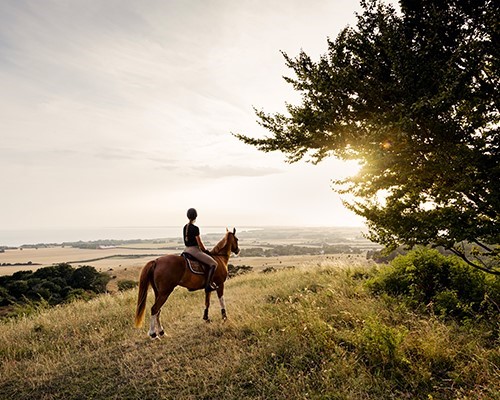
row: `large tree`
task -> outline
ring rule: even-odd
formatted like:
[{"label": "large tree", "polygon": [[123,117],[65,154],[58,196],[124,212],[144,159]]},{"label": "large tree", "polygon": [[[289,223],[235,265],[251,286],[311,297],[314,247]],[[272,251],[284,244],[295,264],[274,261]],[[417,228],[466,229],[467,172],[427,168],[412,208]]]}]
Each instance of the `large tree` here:
[{"label": "large tree", "polygon": [[304,52],[293,58],[284,53],[285,62],[296,76],[284,78],[302,95],[302,105],[286,104],[287,113],[268,113],[257,110],[258,122],[272,134],[260,139],[236,133],[239,139],[264,151],[283,151],[293,163],[307,156],[315,163],[330,155],[347,160],[359,160],[362,168],[357,175],[334,183],[337,192],[354,194],[355,200],[345,204],[352,210],[366,219],[371,239],[388,246],[427,244],[448,248],[477,268],[500,275],[498,246],[500,242],[499,219],[500,202],[499,127],[500,80],[499,75],[500,11],[497,0],[400,0],[400,11],[377,0],[361,1],[363,11],[357,15],[356,27],[347,27],[333,40],[328,40],[328,51],[316,61]]}]

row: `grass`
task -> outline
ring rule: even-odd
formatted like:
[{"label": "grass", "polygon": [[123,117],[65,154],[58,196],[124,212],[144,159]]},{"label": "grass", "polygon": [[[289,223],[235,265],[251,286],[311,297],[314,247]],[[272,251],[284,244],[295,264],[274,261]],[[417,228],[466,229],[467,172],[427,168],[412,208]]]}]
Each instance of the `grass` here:
[{"label": "grass", "polygon": [[[150,399],[406,399],[500,399],[500,356],[498,339],[483,326],[465,327],[430,316],[415,313],[390,298],[373,297],[364,287],[364,277],[371,272],[367,266],[350,266],[344,262],[322,262],[319,266],[311,265],[269,273],[252,273],[234,278],[227,282],[226,298],[229,320],[224,324],[220,319],[218,301],[212,301],[211,316],[214,322],[207,324],[202,321],[203,292],[190,293],[181,288],[176,289],[163,308],[162,321],[168,335],[160,340],[149,340],[146,327],[139,330],[132,327],[137,293],[136,289],[51,309],[42,309],[33,315],[0,323],[0,394],[5,399]],[[150,306],[153,297],[151,290],[148,299]]]}]

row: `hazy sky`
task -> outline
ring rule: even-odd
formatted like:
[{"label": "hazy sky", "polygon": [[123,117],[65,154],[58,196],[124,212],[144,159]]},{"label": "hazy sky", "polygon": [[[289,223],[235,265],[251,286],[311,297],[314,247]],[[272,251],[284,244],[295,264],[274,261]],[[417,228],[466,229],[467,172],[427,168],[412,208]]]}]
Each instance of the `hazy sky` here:
[{"label": "hazy sky", "polygon": [[354,12],[360,9],[356,0],[257,0],[251,1],[215,0],[5,0],[0,2],[0,163],[1,172],[0,229],[72,227],[180,225],[184,223],[186,208],[197,207],[199,225],[257,226],[262,225],[361,225],[362,221],[342,206],[339,196],[332,191],[330,180],[352,173],[357,167],[331,159],[315,166],[304,162],[288,165],[281,153],[265,154],[238,141],[230,132],[261,136],[266,133],[257,123],[253,107],[271,112],[284,110],[284,101],[295,102],[299,99],[281,76],[293,76],[286,68],[280,50],[294,56],[302,49],[316,58],[327,50],[327,37],[335,38],[342,28],[355,23]]}]

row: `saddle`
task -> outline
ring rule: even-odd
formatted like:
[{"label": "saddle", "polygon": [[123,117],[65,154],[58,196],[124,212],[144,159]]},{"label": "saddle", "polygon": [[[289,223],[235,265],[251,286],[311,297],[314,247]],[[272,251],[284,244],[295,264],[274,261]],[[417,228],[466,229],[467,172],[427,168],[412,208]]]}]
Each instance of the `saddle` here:
[{"label": "saddle", "polygon": [[188,253],[184,252],[180,254],[185,260],[187,268],[194,274],[201,275],[205,275],[208,265],[205,264],[198,260],[193,256]]}]

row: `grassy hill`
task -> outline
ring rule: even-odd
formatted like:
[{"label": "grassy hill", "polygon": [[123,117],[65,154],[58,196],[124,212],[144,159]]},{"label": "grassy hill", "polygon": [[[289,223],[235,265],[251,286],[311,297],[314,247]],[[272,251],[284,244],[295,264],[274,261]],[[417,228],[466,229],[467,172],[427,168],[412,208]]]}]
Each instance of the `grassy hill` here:
[{"label": "grassy hill", "polygon": [[[137,290],[102,296],[89,302],[78,302],[38,312],[20,319],[0,322],[0,394],[2,399],[350,399],[500,399],[500,352],[490,333],[480,326],[462,326],[430,316],[415,313],[396,301],[372,296],[363,285],[370,267],[330,261],[319,266],[306,266],[269,273],[252,273],[234,278],[227,282],[226,299],[229,320],[224,324],[220,319],[218,302],[214,297],[211,310],[212,324],[202,322],[204,296],[202,292],[190,293],[181,288],[176,289],[163,308],[162,321],[168,335],[160,340],[149,340],[146,327],[139,330],[132,327]],[[150,290],[148,311],[153,297]]]}]

